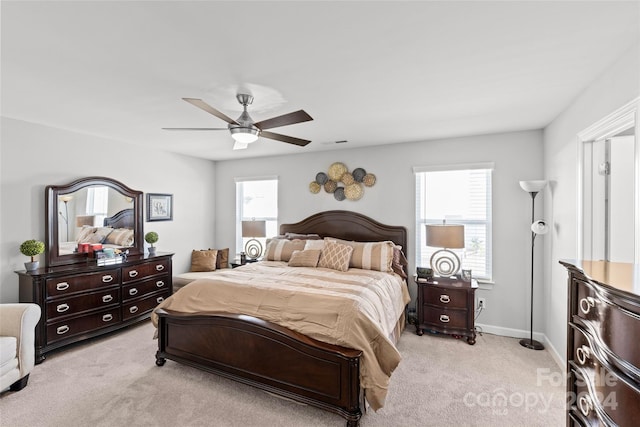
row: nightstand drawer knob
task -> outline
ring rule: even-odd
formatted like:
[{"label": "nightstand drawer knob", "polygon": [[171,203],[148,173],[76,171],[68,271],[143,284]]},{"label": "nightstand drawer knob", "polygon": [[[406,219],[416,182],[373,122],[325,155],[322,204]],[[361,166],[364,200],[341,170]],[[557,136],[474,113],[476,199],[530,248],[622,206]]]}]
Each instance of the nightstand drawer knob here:
[{"label": "nightstand drawer knob", "polygon": [[450,320],[448,315],[440,315],[439,320],[443,323],[448,323]]},{"label": "nightstand drawer knob", "polygon": [[66,290],[68,289],[70,285],[66,282],[63,282],[56,284],[56,290],[61,291]]},{"label": "nightstand drawer knob", "polygon": [[165,265],[156,265],[155,269],[158,271],[163,271],[165,267],[163,266]]},{"label": "nightstand drawer knob", "polygon": [[450,302],[450,296],[445,294],[441,295],[440,296],[440,302],[444,303],[446,304]]},{"label": "nightstand drawer knob", "polygon": [[590,349],[588,346],[584,345],[576,349],[576,355],[579,362],[579,363],[583,365],[589,359],[590,355]]},{"label": "nightstand drawer knob", "polygon": [[70,307],[68,304],[64,303],[63,304],[59,304],[56,308],[56,310],[58,313],[62,313],[68,311]]},{"label": "nightstand drawer knob", "polygon": [[590,309],[594,307],[596,302],[598,301],[594,299],[595,298],[588,296],[590,297],[582,298],[580,301],[580,309],[585,315],[589,313]]},{"label": "nightstand drawer knob", "polygon": [[584,416],[588,416],[592,408],[592,404],[591,400],[589,396],[581,396],[578,401],[578,404],[580,411]]}]

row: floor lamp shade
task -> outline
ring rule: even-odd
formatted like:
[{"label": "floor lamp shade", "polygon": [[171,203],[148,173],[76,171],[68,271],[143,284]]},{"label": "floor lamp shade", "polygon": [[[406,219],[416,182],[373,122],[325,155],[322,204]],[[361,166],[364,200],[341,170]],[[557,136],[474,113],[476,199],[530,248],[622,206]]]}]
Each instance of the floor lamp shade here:
[{"label": "floor lamp shade", "polygon": [[533,339],[533,311],[534,289],[534,247],[535,239],[538,234],[546,234],[548,231],[548,226],[544,220],[535,220],[535,200],[536,196],[546,185],[548,181],[542,180],[535,180],[531,181],[520,181],[520,185],[522,189],[530,194],[532,202],[531,219],[531,248],[530,293],[530,337],[525,339],[520,340],[520,344],[527,348],[535,350],[543,350],[545,345]]},{"label": "floor lamp shade", "polygon": [[448,249],[457,249],[464,248],[464,225],[440,224],[426,224],[426,245],[432,247],[438,247],[443,249],[436,251],[432,256],[430,261],[431,267],[435,273],[444,277],[455,275],[459,270],[461,265],[459,257]]},{"label": "floor lamp shade", "polygon": [[253,259],[259,258],[262,254],[263,248],[261,243],[255,238],[261,238],[266,237],[266,221],[262,220],[263,221],[250,220],[252,221],[242,221],[242,236],[249,239],[245,245],[245,253],[248,258]]}]

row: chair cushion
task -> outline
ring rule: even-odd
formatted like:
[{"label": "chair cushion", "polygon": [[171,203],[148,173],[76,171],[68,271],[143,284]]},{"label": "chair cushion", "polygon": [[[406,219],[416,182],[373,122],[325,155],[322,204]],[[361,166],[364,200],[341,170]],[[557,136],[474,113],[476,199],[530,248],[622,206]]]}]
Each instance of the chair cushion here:
[{"label": "chair cushion", "polygon": [[10,337],[0,336],[0,376],[7,372],[11,370],[16,368],[18,364],[17,353],[17,341],[16,337]]}]

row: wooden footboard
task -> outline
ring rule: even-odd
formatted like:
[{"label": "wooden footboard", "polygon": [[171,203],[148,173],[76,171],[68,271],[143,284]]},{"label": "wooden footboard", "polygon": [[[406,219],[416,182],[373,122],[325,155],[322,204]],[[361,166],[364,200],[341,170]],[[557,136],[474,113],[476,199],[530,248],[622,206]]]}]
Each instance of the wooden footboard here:
[{"label": "wooden footboard", "polygon": [[362,352],[321,342],[280,326],[251,316],[214,313],[187,314],[158,309],[158,350],[156,354],[156,365],[161,366],[169,359],[223,376],[291,399],[337,413],[347,419],[347,426],[357,426],[362,415],[360,406],[359,361]]}]

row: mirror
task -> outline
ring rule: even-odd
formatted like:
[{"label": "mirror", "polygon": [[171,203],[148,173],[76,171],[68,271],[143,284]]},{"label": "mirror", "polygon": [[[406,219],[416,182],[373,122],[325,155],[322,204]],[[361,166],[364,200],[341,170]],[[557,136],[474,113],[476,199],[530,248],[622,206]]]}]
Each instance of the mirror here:
[{"label": "mirror", "polygon": [[113,179],[101,177],[90,177],[80,179],[64,186],[47,186],[45,191],[47,216],[46,227],[47,265],[51,266],[80,263],[87,260],[87,253],[78,252],[78,242],[85,243],[101,244],[105,247],[110,247],[128,250],[130,255],[140,254],[144,253],[143,228],[143,192],[136,191]]}]

